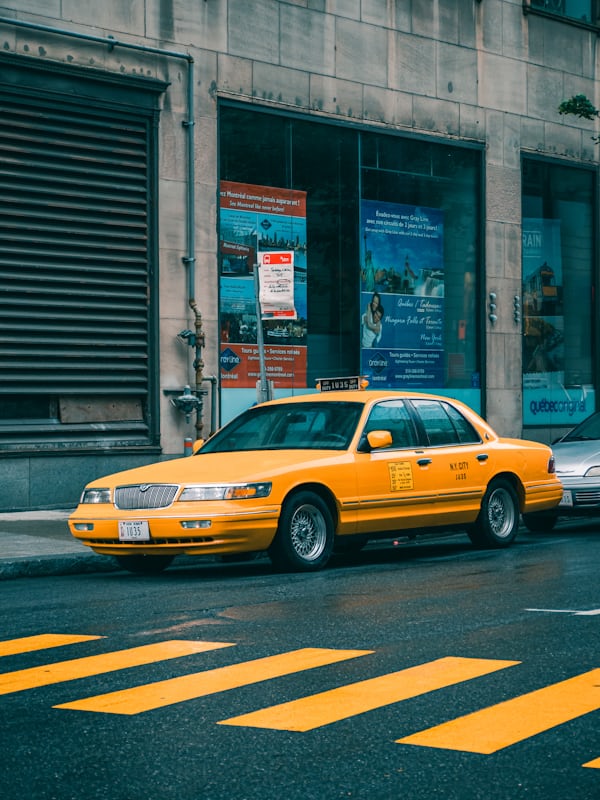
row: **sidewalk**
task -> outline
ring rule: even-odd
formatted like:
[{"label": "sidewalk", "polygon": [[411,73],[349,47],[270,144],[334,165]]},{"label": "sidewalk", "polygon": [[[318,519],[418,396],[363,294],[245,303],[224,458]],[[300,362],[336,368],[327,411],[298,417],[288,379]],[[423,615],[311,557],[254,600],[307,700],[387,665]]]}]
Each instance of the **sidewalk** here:
[{"label": "sidewalk", "polygon": [[118,567],[112,558],[96,554],[73,538],[68,528],[67,521],[72,509],[49,510],[0,513],[0,580],[24,577],[63,575],[86,572],[97,572],[116,571]]}]

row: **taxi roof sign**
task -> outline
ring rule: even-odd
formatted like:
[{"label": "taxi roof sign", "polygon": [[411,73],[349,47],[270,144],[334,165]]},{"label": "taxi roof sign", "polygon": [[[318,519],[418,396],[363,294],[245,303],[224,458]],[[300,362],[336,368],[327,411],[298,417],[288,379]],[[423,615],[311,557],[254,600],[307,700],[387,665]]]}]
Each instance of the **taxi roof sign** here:
[{"label": "taxi roof sign", "polygon": [[368,385],[368,380],[362,376],[346,376],[348,377],[326,378],[317,379],[317,389],[322,392],[346,390],[357,390],[366,388]]}]

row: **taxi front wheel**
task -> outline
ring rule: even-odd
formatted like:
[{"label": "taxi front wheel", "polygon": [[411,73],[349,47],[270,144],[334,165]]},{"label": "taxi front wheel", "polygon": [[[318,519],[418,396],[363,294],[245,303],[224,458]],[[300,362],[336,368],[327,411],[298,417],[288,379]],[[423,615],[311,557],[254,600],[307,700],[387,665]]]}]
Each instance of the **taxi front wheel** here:
[{"label": "taxi front wheel", "polygon": [[332,552],[334,539],[333,522],[332,516],[326,503],[319,495],[309,491],[301,491],[286,499],[281,512],[277,533],[269,550],[269,556],[276,569],[303,572],[319,570],[327,564]]},{"label": "taxi front wheel", "polygon": [[519,505],[516,493],[509,481],[502,479],[496,479],[489,484],[482,501],[480,511],[476,522],[469,528],[468,533],[471,540],[476,546],[486,548],[499,548],[508,546],[515,538],[518,530],[519,518]]}]

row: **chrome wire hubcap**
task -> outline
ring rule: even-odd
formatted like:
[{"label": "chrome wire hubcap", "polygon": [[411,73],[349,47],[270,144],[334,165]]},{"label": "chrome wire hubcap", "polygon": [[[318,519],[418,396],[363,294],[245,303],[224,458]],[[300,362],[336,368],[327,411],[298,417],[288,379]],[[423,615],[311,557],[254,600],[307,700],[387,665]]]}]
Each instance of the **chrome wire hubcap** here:
[{"label": "chrome wire hubcap", "polygon": [[492,494],[489,500],[488,507],[488,516],[490,527],[495,536],[499,538],[504,538],[510,535],[514,525],[515,515],[514,506],[510,495],[505,489],[496,489]]},{"label": "chrome wire hubcap", "polygon": [[299,556],[308,561],[316,560],[322,553],[326,544],[326,523],[321,513],[315,506],[304,504],[295,511],[291,523],[291,540],[294,550]]}]

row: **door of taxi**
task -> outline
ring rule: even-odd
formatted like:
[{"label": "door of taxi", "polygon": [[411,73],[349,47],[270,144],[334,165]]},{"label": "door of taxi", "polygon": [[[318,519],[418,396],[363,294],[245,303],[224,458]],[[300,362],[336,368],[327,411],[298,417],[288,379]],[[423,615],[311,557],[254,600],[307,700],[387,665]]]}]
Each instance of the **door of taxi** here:
[{"label": "door of taxi", "polygon": [[365,426],[365,433],[374,430],[388,430],[392,435],[392,446],[358,455],[357,468],[360,507],[358,524],[360,532],[390,531],[412,528],[474,521],[478,512],[480,499],[485,487],[486,460],[485,451],[478,434],[453,406],[436,400],[384,400],[374,406]]},{"label": "door of taxi", "polygon": [[417,425],[427,438],[426,457],[429,463],[421,462],[425,481],[436,489],[436,514],[442,517],[444,523],[452,524],[473,522],[476,518],[489,480],[492,464],[489,443],[482,441],[480,434],[453,404],[442,400],[424,399],[412,399],[409,404],[417,416]]},{"label": "door of taxi", "polygon": [[365,426],[364,434],[377,430],[388,430],[392,436],[392,446],[357,454],[357,473],[359,498],[358,531],[362,533],[389,531],[429,524],[436,493],[428,484],[426,474],[419,462],[426,457],[414,416],[406,401],[401,399],[380,401],[372,409]]}]

